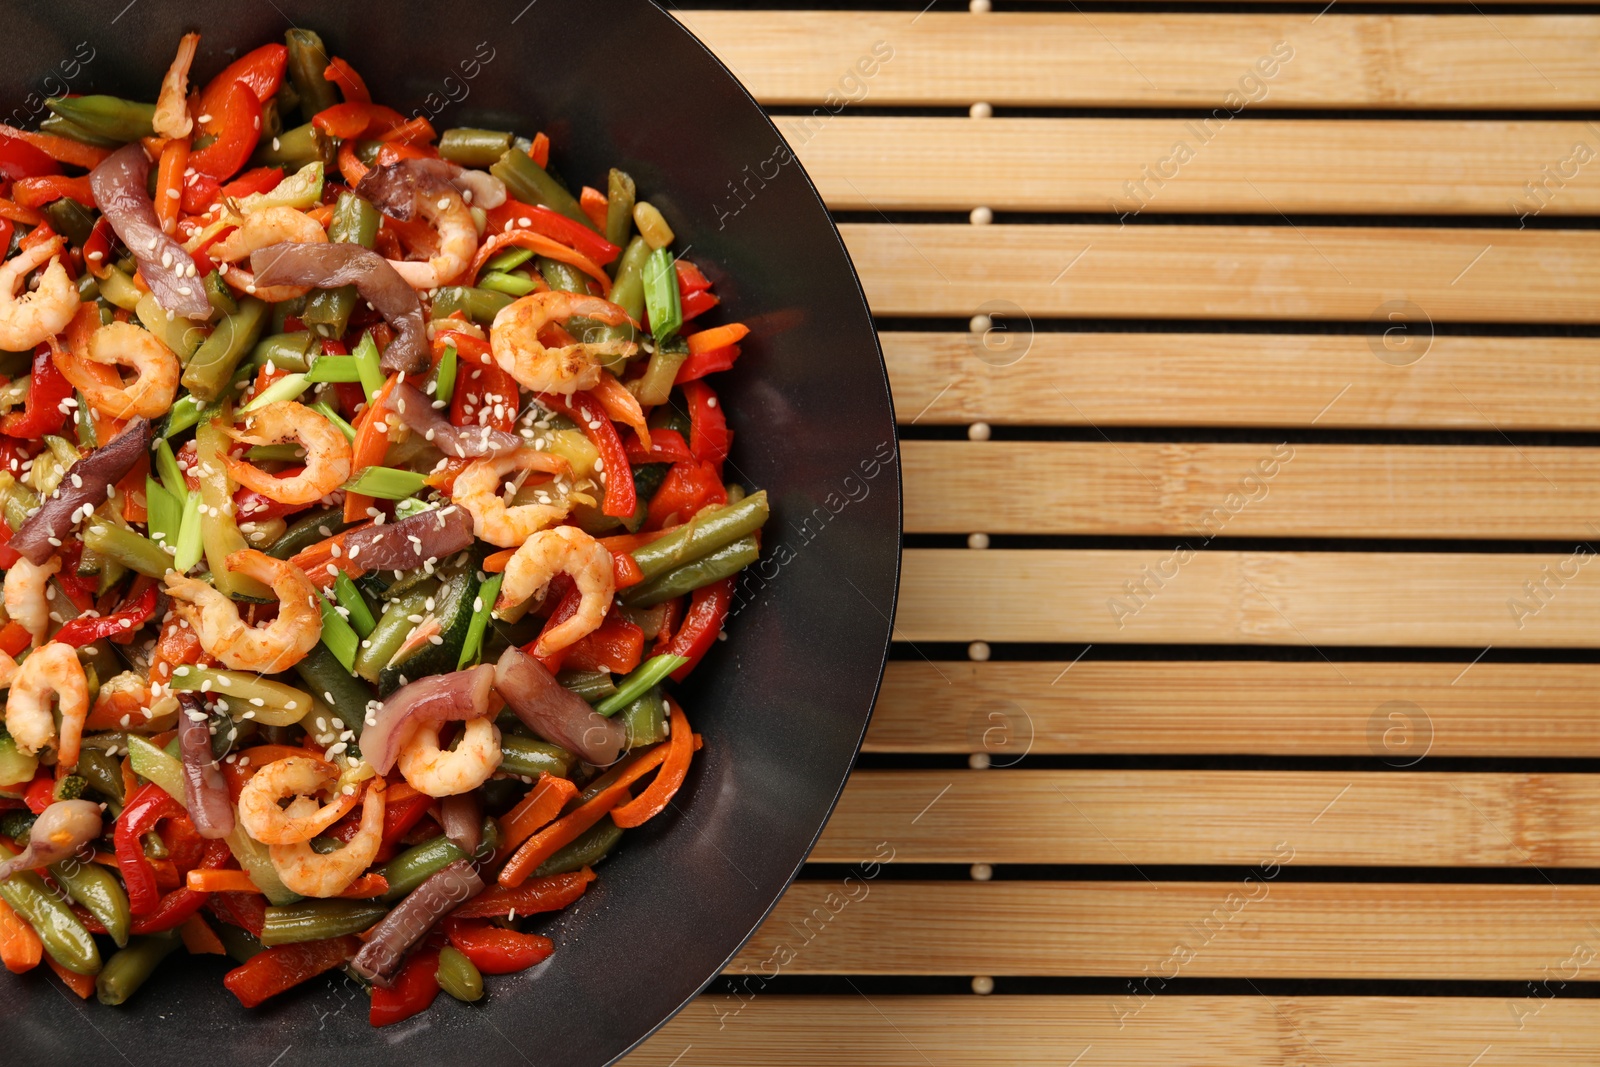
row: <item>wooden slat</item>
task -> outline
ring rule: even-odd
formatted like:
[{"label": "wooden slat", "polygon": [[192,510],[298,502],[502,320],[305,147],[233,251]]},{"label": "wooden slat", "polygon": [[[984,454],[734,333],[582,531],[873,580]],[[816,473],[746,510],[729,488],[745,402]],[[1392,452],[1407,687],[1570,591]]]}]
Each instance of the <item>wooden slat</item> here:
[{"label": "wooden slat", "polygon": [[[949,883],[852,880],[795,883],[729,968],[737,974],[868,974],[1132,976],[1171,972],[1175,963],[1184,977],[1539,980],[1572,959],[1574,945],[1596,945],[1600,886],[1367,883],[1297,883],[1284,881],[1270,849],[1249,881],[1211,882],[1107,881]],[[1290,840],[1278,855],[1289,856],[1297,841]]]},{"label": "wooden slat", "polygon": [[1251,865],[1281,841],[1293,840],[1296,864],[1399,867],[1585,867],[1600,864],[1600,777],[1584,774],[1154,770],[910,770],[855,772],[810,859],[821,862],[854,863],[872,859],[879,842],[892,841],[898,863]]},{"label": "wooden slat", "polygon": [[978,422],[1028,425],[1251,426],[1335,428],[1590,429],[1600,425],[1600,341],[1584,338],[1432,337],[1424,322],[1411,327],[1412,349],[1372,336],[1283,334],[1069,333],[1030,332],[1026,321],[1014,320],[985,339],[971,333],[881,332],[899,421],[921,425]]},{"label": "wooden slat", "polygon": [[[1593,449],[1481,446],[1136,443],[1130,442],[906,441],[900,446],[905,479],[904,524],[906,532],[1165,535],[1200,538],[1253,536],[1579,539],[1591,537],[1600,507],[1600,453]],[[1027,493],[994,493],[994,486],[1029,485]]]},{"label": "wooden slat", "polygon": [[915,549],[904,553],[895,637],[908,641],[1151,642],[1230,644],[1591,647],[1600,628],[1600,574],[1587,555],[1195,551],[1182,546],[1158,550],[1015,550]]},{"label": "wooden slat", "polygon": [[1278,226],[1086,225],[969,225],[852,223],[840,227],[876,315],[970,315],[999,308],[1041,317],[1312,319],[1381,321],[1404,300],[1433,321],[1585,323],[1600,322],[1600,243],[1588,232],[1564,231]]},{"label": "wooden slat", "polygon": [[[677,13],[764,103],[839,107],[846,99],[869,105],[967,105],[980,100],[1000,105],[1236,107],[1253,96],[1256,107],[1589,108],[1600,94],[1600,73],[1592,59],[1600,47],[1600,20],[1587,16],[1450,15],[1446,16],[1341,14],[1337,9],[1316,20],[1304,13],[1256,14],[1092,13],[995,13],[982,16],[949,12],[693,11]],[[1247,80],[1280,41],[1294,51],[1268,81]],[[878,41],[880,62],[871,62]]]},{"label": "wooden slat", "polygon": [[1480,1056],[1484,1065],[1515,1062],[1550,1067],[1591,1067],[1600,1053],[1600,1010],[1592,1000],[1553,996],[1538,1000],[1450,997],[1367,997],[1167,996],[1129,1003],[1127,996],[788,996],[744,992],[702,995],[625,1061],[632,1067],[811,1067],[817,1064],[871,1064],[875,1067],[1062,1067],[1081,1054],[1081,1067],[1149,1067],[1153,1064],[1182,1064],[1186,1067],[1306,1067],[1311,1064],[1386,1064],[1392,1067],[1464,1067]]},{"label": "wooden slat", "polygon": [[[785,116],[775,119],[831,207],[837,210],[968,210],[979,205],[998,210],[1161,213],[1198,211],[1256,213],[1275,208],[1286,213],[1378,213],[1524,215],[1588,215],[1600,211],[1600,183],[1577,181],[1584,159],[1600,154],[1600,133],[1593,124],[1575,122],[1254,120],[1209,129],[1195,119],[1008,119],[840,117],[808,139],[802,117]],[[1568,160],[1581,143],[1587,150],[1537,196],[1527,185],[1548,180],[1542,169]]]},{"label": "wooden slat", "polygon": [[996,765],[1009,765],[1029,754],[1242,754],[1378,756],[1400,766],[1428,757],[1600,757],[1600,666],[1585,664],[1411,663],[1343,662],[1140,661],[1098,660],[1092,652],[1077,663],[891,661],[863,747],[867,752],[988,753]]}]

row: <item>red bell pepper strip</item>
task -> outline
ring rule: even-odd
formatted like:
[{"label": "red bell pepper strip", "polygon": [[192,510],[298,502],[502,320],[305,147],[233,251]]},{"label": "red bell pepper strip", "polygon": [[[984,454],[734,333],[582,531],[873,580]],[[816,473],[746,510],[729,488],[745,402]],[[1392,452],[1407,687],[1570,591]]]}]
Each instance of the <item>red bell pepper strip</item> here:
[{"label": "red bell pepper strip", "polygon": [[265,897],[257,892],[244,893],[228,892],[211,893],[205,905],[206,910],[221,921],[243,929],[259,938],[264,928],[266,901]]},{"label": "red bell pepper strip", "polygon": [[716,470],[708,464],[691,460],[674,464],[650,501],[646,525],[652,528],[686,522],[706,507],[727,502],[726,490]]},{"label": "red bell pepper strip", "polygon": [[367,103],[371,101],[370,93],[363,79],[346,60],[333,56],[324,72],[324,77],[338,85],[347,101]]},{"label": "red bell pepper strip", "polygon": [[255,150],[261,131],[261,104],[250,85],[242,81],[234,81],[202,115],[211,121],[198,123],[198,134],[215,137],[210,143],[191,152],[188,166],[197,172],[219,180],[227,179],[239,171]]},{"label": "red bell pepper strip", "polygon": [[[179,888],[162,896],[157,905],[150,913],[143,915],[135,914],[130,929],[133,934],[151,934],[170,930],[182,925],[206,903],[210,894],[184,888]],[[233,858],[226,842],[219,839],[206,841],[200,867],[206,869],[219,869]]]},{"label": "red bell pepper strip", "polygon": [[87,175],[74,178],[59,175],[18,178],[13,187],[13,197],[17,203],[27,208],[36,209],[61,198],[68,197],[87,207],[95,207],[94,196]]},{"label": "red bell pepper strip", "polygon": [[57,135],[23,130],[0,123],[0,134],[8,138],[21,141],[37,149],[52,159],[88,169],[94,169],[112,153],[110,149],[90,145]]},{"label": "red bell pepper strip", "polygon": [[620,248],[582,224],[541,205],[533,206],[519,204],[517,216],[518,228],[534,232],[568,246],[601,266],[611,263],[620,253]]},{"label": "red bell pepper strip", "polygon": [[566,394],[539,393],[537,398],[548,408],[563,412],[574,419],[599,452],[606,476],[606,489],[602,510],[605,515],[616,517],[631,517],[638,504],[629,462],[616,428],[598,401],[586,393]]},{"label": "red bell pepper strip", "polygon": [[695,456],[680,433],[672,429],[659,428],[651,431],[651,447],[645,448],[637,436],[631,433],[624,441],[625,452],[630,462],[639,464],[664,462],[671,463],[693,460]]},{"label": "red bell pepper strip", "polygon": [[21,179],[56,174],[61,170],[55,160],[35,146],[19,138],[0,134],[0,176],[13,181]]},{"label": "red bell pepper strip", "polygon": [[547,937],[522,933],[497,927],[484,920],[464,920],[447,917],[442,924],[451,944],[464,955],[484,974],[507,974],[522,971],[541,962],[553,953],[554,945]]},{"label": "red bell pepper strip", "polygon": [[12,619],[0,631],[0,650],[13,657],[19,654],[31,644],[31,636],[26,628]]},{"label": "red bell pepper strip", "polygon": [[23,799],[29,810],[36,815],[41,814],[54,800],[54,777],[47,774],[42,774],[33,779],[25,790]]},{"label": "red bell pepper strip", "polygon": [[215,203],[221,193],[221,184],[216,179],[187,167],[186,169],[182,203],[183,211],[190,215],[197,215],[205,212]]},{"label": "red bell pepper strip", "polygon": [[86,267],[91,275],[97,278],[105,278],[111,269],[110,256],[114,232],[109,221],[104,215],[97,219],[89,237],[85,242],[82,251]]},{"label": "red bell pepper strip", "polygon": [[719,477],[731,445],[732,434],[727,425],[725,415],[715,392],[702,381],[690,381],[682,387],[691,423],[690,447],[698,459],[714,467]]},{"label": "red bell pepper strip", "polygon": [[725,622],[732,600],[734,577],[729,577],[700,588],[694,591],[682,625],[666,649],[669,654],[686,657],[689,662],[675,670],[670,677],[681,683],[716,642]]},{"label": "red bell pepper strip", "polygon": [[696,381],[710,374],[731,369],[741,354],[741,347],[736,344],[699,353],[691,353],[680,367],[675,379],[675,384],[681,384],[692,381]]},{"label": "red bell pepper strip", "polygon": [[98,640],[131,631],[146,622],[154,615],[157,603],[157,588],[151,584],[136,602],[114,613],[100,617],[78,617],[64,624],[53,639],[77,648]]},{"label": "red bell pepper strip", "polygon": [[513,428],[518,412],[518,388],[516,379],[496,365],[472,364],[460,367],[451,402],[450,423],[456,426],[485,425],[508,432]]},{"label": "red bell pepper strip", "polygon": [[8,436],[27,439],[38,439],[57,432],[67,419],[61,403],[72,394],[72,386],[56,367],[48,344],[35,349],[32,368],[32,379],[23,411],[8,413],[0,423],[0,432]]},{"label": "red bell pepper strip", "polygon": [[237,199],[257,193],[269,192],[280,184],[284,177],[283,170],[277,167],[259,167],[245,172],[221,187],[221,191],[224,195]]},{"label": "red bell pepper strip", "polygon": [[674,263],[681,299],[692,293],[710,289],[712,284],[698,267],[689,261],[679,258]]},{"label": "red bell pepper strip", "polygon": [[326,109],[313,117],[312,124],[332,136],[347,140],[367,136],[375,139],[407,125],[407,120],[401,113],[385,106],[366,102],[346,102]]},{"label": "red bell pepper strip", "polygon": [[579,871],[533,878],[516,887],[492,886],[451,913],[453,919],[504,917],[514,911],[519,916],[561,910],[578,900],[596,876],[586,865]]},{"label": "red bell pepper strip", "polygon": [[326,940],[289,944],[266,949],[226,975],[223,984],[247,1007],[255,1007],[274,996],[345,963],[361,950],[361,942],[354,935]]},{"label": "red bell pepper strip", "polygon": [[698,290],[693,292],[680,296],[680,317],[683,322],[687,322],[719,305],[721,300],[707,290]]},{"label": "red bell pepper strip", "polygon": [[252,91],[258,102],[263,104],[278,92],[282,84],[286,66],[287,50],[286,45],[273,43],[260,47],[242,56],[228,66],[209,82],[199,97],[199,115],[215,114],[213,108],[217,108],[234,82],[244,82]]},{"label": "red bell pepper strip", "polygon": [[[0,518],[0,569],[10,569],[21,558],[20,554],[10,547],[9,543],[13,535],[13,531],[4,520]],[[8,654],[16,654],[8,650]]]},{"label": "red bell pepper strip", "polygon": [[555,605],[546,619],[538,637],[524,646],[524,652],[536,658],[553,674],[561,670],[571,646],[566,647],[546,655],[536,653],[537,646],[547,633],[575,616],[581,603],[582,597],[572,578],[564,573],[559,573],[551,580],[546,592],[545,603]]},{"label": "red bell pepper strip", "polygon": [[148,783],[131,797],[116,823],[114,833],[115,850],[129,899],[132,915],[152,914],[161,902],[153,868],[144,854],[142,836],[152,830],[161,819],[182,815],[185,810],[169,794],[153,783]]},{"label": "red bell pepper strip", "polygon": [[613,552],[613,574],[615,589],[620,590],[625,589],[644,581],[641,569],[630,552]]},{"label": "red bell pepper strip", "polygon": [[585,671],[607,670],[619,674],[626,674],[637,667],[642,657],[644,641],[643,631],[636,625],[613,610],[603,620],[600,626],[565,649],[566,655],[563,664],[566,668]]},{"label": "red bell pepper strip", "polygon": [[369,1015],[369,1023],[376,1028],[402,1021],[424,1011],[432,1004],[440,989],[437,977],[440,954],[438,950],[425,946],[416,951],[401,969],[390,989],[374,987]]}]

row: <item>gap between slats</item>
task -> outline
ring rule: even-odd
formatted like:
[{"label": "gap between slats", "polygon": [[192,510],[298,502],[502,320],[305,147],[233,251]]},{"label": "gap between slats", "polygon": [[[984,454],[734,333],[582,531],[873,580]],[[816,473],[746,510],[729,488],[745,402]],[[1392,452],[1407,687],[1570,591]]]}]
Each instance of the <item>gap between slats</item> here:
[{"label": "gap between slats", "polygon": [[1591,108],[1600,94],[1600,19],[1590,15],[1426,15],[1273,13],[995,13],[693,10],[675,12],[766,105],[816,105],[821,125],[848,103],[872,105],[969,105],[976,101],[1019,106],[1166,106],[1222,108]]}]

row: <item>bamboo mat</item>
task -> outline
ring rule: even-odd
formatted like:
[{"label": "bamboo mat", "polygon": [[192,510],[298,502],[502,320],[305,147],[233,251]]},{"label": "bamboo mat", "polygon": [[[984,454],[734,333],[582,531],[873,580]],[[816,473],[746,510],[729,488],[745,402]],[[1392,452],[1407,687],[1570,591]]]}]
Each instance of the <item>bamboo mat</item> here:
[{"label": "bamboo mat", "polygon": [[1272,4],[950,2],[677,11],[767,107],[837,217],[878,321],[902,434],[907,538],[895,651],[857,769],[801,878],[717,983],[629,1058],[639,1065],[982,1064],[1432,1065],[1600,1064],[1600,778],[1600,665],[1590,651],[1600,633],[1600,437],[1600,9],[1562,3]]}]

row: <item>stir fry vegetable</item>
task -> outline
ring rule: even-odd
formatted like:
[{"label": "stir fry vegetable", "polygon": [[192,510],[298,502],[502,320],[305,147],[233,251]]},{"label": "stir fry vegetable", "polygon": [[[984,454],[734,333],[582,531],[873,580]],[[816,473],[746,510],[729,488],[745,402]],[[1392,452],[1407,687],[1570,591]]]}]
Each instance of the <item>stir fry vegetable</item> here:
[{"label": "stir fry vegetable", "polygon": [[45,963],[81,996],[122,1005],[182,953],[232,956],[224,985],[250,1007],[341,966],[371,984],[374,1026],[422,1012],[439,992],[476,1002],[491,976],[529,968],[556,950],[528,921],[577,902],[626,832],[662,812],[685,785],[701,741],[672,693],[723,636],[739,571],[759,557],[767,494],[726,480],[732,433],[708,375],[733,367],[749,329],[701,320],[719,304],[704,271],[673,253],[675,230],[620,168],[571,187],[554,170],[551,138],[472,128],[441,130],[377,103],[359,73],[311,30],[296,29],[198,80],[199,35],[187,34],[144,100],[95,95],[51,99],[41,133],[6,130],[0,198],[14,205],[0,229],[0,459],[0,963],[20,975]]}]

